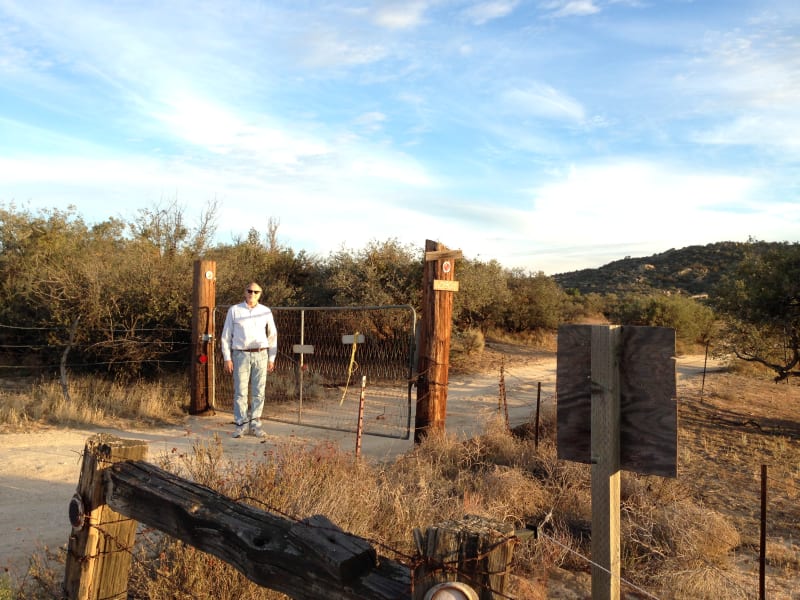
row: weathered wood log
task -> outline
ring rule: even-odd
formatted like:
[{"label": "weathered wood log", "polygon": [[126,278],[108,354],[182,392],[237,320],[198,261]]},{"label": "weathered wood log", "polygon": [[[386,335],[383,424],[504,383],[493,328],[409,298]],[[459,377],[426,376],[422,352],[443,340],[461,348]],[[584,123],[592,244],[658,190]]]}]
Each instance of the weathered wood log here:
[{"label": "weathered wood log", "polygon": [[116,464],[107,471],[106,502],[114,510],[217,557],[230,564],[255,583],[283,593],[298,600],[328,599],[333,600],[352,600],[368,598],[376,600],[405,599],[410,597],[411,580],[409,568],[392,560],[380,558],[366,541],[343,532],[323,516],[316,516],[301,522],[291,521],[243,503],[234,501],[207,487],[183,479],[146,462],[130,461]]}]

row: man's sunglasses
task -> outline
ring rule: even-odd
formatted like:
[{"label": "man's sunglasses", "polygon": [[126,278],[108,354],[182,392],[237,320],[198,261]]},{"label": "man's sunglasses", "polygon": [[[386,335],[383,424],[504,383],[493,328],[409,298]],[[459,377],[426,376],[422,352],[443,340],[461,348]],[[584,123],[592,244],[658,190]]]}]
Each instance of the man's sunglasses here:
[{"label": "man's sunglasses", "polygon": [[253,290],[249,289],[248,288],[247,293],[252,294],[260,294],[261,292],[261,290]]}]

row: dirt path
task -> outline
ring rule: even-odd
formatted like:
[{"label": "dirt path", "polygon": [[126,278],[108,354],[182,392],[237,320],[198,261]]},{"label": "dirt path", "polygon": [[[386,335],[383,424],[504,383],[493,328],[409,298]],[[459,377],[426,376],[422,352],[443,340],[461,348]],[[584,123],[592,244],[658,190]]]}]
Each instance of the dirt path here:
[{"label": "dirt path", "polygon": [[[122,430],[110,428],[75,428],[43,427],[28,433],[0,433],[0,549],[0,568],[15,580],[24,574],[31,555],[66,545],[70,530],[67,508],[78,482],[82,452],[87,439],[99,432],[148,441],[150,458],[177,453],[187,453],[198,442],[209,441],[218,436],[229,458],[260,458],[266,446],[254,438],[230,439],[231,414],[219,413],[212,417],[188,416],[183,426],[144,430]],[[450,376],[447,417],[447,431],[466,437],[482,432],[488,419],[497,414],[499,401],[499,368],[486,373]],[[552,404],[555,394],[556,362],[554,353],[531,353],[503,366],[509,419],[512,426],[528,421],[535,412],[540,383],[542,405]],[[331,440],[346,450],[355,447],[355,435],[278,423],[268,423],[266,444],[288,438],[311,441]],[[361,449],[366,457],[375,460],[390,460],[412,448],[412,441],[365,436]],[[678,362],[678,381],[689,378],[695,386],[703,368],[703,356],[682,358]]]}]

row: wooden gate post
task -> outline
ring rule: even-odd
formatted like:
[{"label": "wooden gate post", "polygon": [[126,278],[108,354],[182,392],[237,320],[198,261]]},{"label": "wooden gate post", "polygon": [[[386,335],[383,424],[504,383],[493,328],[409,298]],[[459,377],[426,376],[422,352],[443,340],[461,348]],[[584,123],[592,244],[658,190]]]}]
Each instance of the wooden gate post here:
[{"label": "wooden gate post", "polygon": [[415,569],[413,578],[414,584],[413,600],[423,600],[427,591],[438,584],[445,582],[460,582],[466,584],[475,591],[480,600],[497,600],[507,597],[506,586],[516,540],[514,526],[489,520],[479,516],[467,515],[460,521],[449,521],[428,528],[425,534],[416,528],[414,535],[422,561]]},{"label": "wooden gate post", "polygon": [[89,439],[85,446],[77,491],[69,506],[69,514],[73,529],[69,540],[66,561],[64,587],[65,597],[70,600],[123,600],[127,597],[128,581],[137,522],[124,517],[107,506],[105,498],[106,483],[104,473],[111,464],[125,460],[140,460],[146,457],[147,447],[146,442],[135,440],[123,440],[107,434],[99,434]]},{"label": "wooden gate post", "polygon": [[191,383],[190,414],[214,414],[214,340],[215,326],[214,321],[215,299],[216,261],[198,260],[194,262],[193,281],[192,306],[192,338],[190,362],[191,368]]},{"label": "wooden gate post", "polygon": [[420,332],[414,441],[419,444],[425,435],[435,431],[444,432],[446,410],[453,300],[452,292],[458,291],[458,282],[454,280],[455,271],[454,264],[456,258],[461,258],[462,254],[459,250],[448,250],[443,244],[426,239],[422,297],[422,320]]}]

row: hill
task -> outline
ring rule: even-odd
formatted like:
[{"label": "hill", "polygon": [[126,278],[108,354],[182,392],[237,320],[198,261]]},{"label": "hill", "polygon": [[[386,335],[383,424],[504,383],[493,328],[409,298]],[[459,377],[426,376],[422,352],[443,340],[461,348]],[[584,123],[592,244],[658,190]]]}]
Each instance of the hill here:
[{"label": "hill", "polygon": [[715,286],[725,274],[732,272],[749,251],[780,246],[777,242],[719,242],[706,245],[689,246],[681,249],[671,249],[659,254],[641,258],[626,257],[595,269],[586,269],[554,275],[553,279],[565,290],[577,290],[582,294],[596,293],[600,294],[637,292],[646,294],[658,291],[677,293],[693,296],[712,293]]}]

